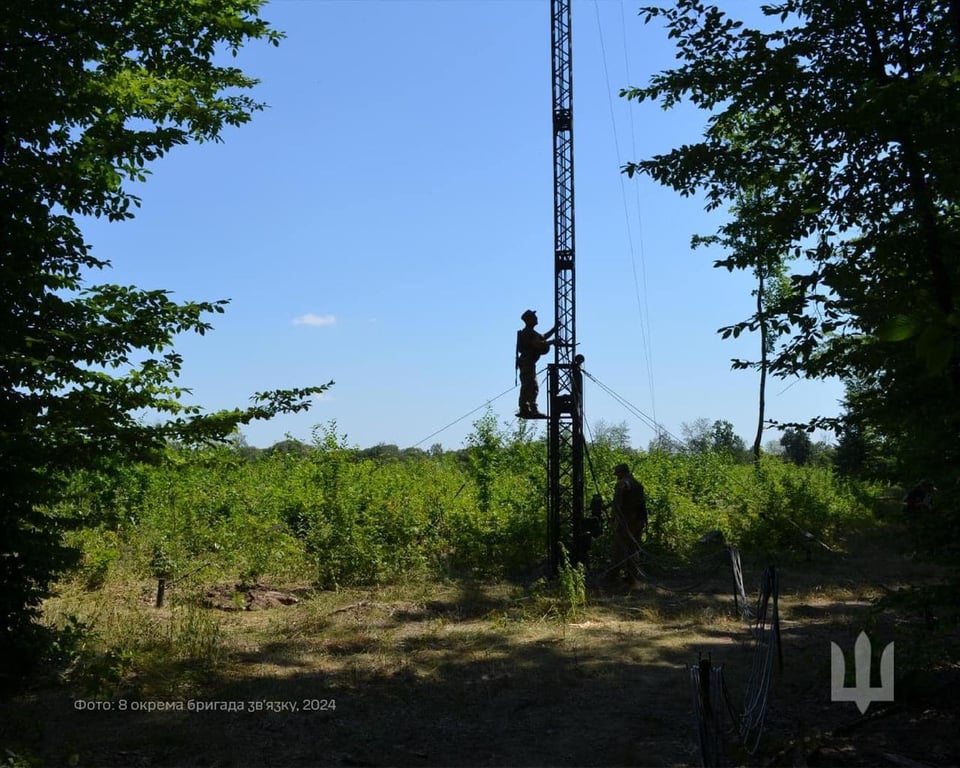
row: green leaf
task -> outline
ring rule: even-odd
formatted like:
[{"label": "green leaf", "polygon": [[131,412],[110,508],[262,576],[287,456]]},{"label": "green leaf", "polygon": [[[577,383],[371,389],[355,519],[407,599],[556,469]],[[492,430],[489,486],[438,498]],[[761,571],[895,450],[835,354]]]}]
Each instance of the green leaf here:
[{"label": "green leaf", "polygon": [[917,334],[919,330],[919,323],[915,318],[904,315],[896,315],[880,325],[877,331],[877,337],[884,341],[902,341],[911,338]]},{"label": "green leaf", "polygon": [[950,361],[954,351],[954,339],[945,328],[939,325],[930,325],[923,330],[917,341],[917,355],[924,361],[928,374],[935,375],[945,370]]}]

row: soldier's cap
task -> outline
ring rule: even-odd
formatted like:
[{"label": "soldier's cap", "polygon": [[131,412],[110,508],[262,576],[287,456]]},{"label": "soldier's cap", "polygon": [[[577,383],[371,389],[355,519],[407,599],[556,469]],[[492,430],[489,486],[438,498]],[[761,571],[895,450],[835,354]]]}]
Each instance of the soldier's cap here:
[{"label": "soldier's cap", "polygon": [[536,317],[536,313],[534,310],[528,309],[520,316],[522,320],[526,321],[528,317]]},{"label": "soldier's cap", "polygon": [[614,468],[614,474],[626,473],[629,472],[629,466],[624,463],[618,463]]}]

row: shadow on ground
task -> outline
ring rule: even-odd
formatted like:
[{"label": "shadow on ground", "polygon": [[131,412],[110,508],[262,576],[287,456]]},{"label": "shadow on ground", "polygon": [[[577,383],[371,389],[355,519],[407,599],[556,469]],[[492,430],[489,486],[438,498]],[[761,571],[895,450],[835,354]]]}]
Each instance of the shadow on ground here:
[{"label": "shadow on ground", "polygon": [[[86,699],[66,685],[40,684],[3,706],[0,742],[12,752],[42,764],[84,766],[524,766],[697,765],[701,762],[687,667],[702,657],[723,665],[735,706],[742,702],[754,653],[754,635],[734,610],[730,571],[720,568],[691,591],[681,577],[656,579],[637,589],[606,583],[591,585],[587,608],[563,622],[522,590],[508,585],[451,584],[420,587],[416,595],[357,590],[277,609],[266,624],[262,616],[239,615],[231,632],[244,640],[229,648],[220,662],[197,670],[188,662],[169,661],[164,679],[128,677],[112,695]],[[900,723],[913,718],[916,731],[955,737],[955,708],[928,713],[905,699],[897,725],[866,723],[852,703],[830,702],[830,640],[850,649],[858,631],[868,626],[878,644],[897,638],[897,655],[911,652],[898,633],[897,617],[871,613],[874,577],[864,578],[873,555],[867,552],[840,564],[828,554],[782,567],[781,628],[783,670],[775,675],[763,742],[756,756],[730,749],[731,759],[744,764],[872,764],[887,754],[918,765],[945,764],[959,756],[941,741],[898,738],[860,748],[856,739],[880,732],[901,733]],[[761,566],[749,565],[744,569],[748,594],[755,597]],[[908,564],[896,563],[897,579],[915,578]]]}]

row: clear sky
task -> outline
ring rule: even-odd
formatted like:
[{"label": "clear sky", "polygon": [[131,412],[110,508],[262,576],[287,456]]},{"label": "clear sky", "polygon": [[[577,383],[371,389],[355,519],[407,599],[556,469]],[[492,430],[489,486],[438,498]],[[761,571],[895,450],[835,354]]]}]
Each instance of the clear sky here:
[{"label": "clear sky", "polygon": [[[245,126],[225,132],[224,143],[182,147],[152,166],[150,180],[134,189],[144,202],[134,221],[122,223],[87,222],[84,231],[97,256],[114,263],[104,280],[172,291],[177,300],[230,298],[227,314],[213,317],[214,333],[182,338],[177,346],[186,360],[180,383],[193,389],[193,400],[210,410],[243,405],[254,391],[337,382],[309,411],[244,428],[249,444],[265,447],[289,435],[309,441],[313,425],[334,421],[350,443],[459,447],[483,409],[435,435],[437,431],[506,391],[491,407],[504,422],[513,421],[518,391],[514,389],[514,342],[523,309],[538,309],[541,331],[553,325],[552,156],[549,1],[532,0],[273,0],[262,15],[288,36],[279,48],[255,43],[242,50],[236,64],[262,81],[252,95],[270,105]],[[672,66],[675,54],[661,27],[643,24],[633,0],[581,0],[573,4],[574,119],[578,343],[588,372],[675,435],[696,418],[726,419],[749,445],[756,429],[757,373],[730,371],[731,357],[757,358],[758,337],[724,342],[715,331],[752,313],[751,278],[712,268],[721,252],[689,249],[691,235],[712,233],[723,214],[705,214],[702,200],[686,199],[647,180],[622,177],[620,166],[698,137],[707,116],[688,108],[669,112],[618,98],[619,88],[645,84],[650,74]],[[767,416],[786,421],[836,413],[843,389],[836,383],[773,380],[768,386]],[[654,432],[588,380],[584,395],[587,425],[627,423],[635,447],[646,447]],[[727,2],[735,15],[758,22],[760,2]]]}]

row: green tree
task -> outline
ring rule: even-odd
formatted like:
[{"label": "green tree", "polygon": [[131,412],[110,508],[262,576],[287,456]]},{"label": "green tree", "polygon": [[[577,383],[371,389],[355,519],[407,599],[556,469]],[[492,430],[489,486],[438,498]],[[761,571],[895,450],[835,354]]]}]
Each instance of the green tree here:
[{"label": "green tree", "polygon": [[845,425],[840,431],[834,457],[835,469],[842,475],[850,477],[855,477],[864,473],[867,461],[867,442],[862,430],[857,425]]},{"label": "green tree", "polygon": [[733,425],[725,420],[716,420],[711,423],[709,419],[702,417],[691,423],[683,422],[680,429],[684,439],[684,449],[688,452],[698,454],[713,452],[726,454],[733,458],[740,459],[747,450],[744,441],[734,433]]},{"label": "green tree", "polygon": [[[777,316],[776,309],[790,293],[789,282],[786,278],[787,263],[790,258],[789,240],[781,233],[776,214],[778,203],[777,182],[770,177],[782,173],[782,168],[758,167],[753,176],[741,182],[744,186],[736,192],[730,220],[721,225],[716,234],[707,236],[695,235],[692,239],[693,248],[703,245],[719,245],[730,254],[726,258],[715,261],[714,267],[751,271],[756,281],[754,314],[744,322],[719,329],[724,338],[737,338],[744,329],[760,334],[759,360],[753,361],[734,359],[731,364],[734,369],[757,369],[759,373],[757,428],[752,448],[755,464],[759,464],[763,434],[766,425],[765,414],[767,377],[770,371],[770,359],[776,348],[778,338],[789,331],[790,326]],[[747,112],[728,138],[737,151],[747,154],[751,151],[750,142],[755,140],[750,131],[752,115]]]},{"label": "green tree", "polygon": [[250,446],[245,436],[238,429],[227,437],[227,444],[235,453],[246,461],[250,462],[254,462],[263,455],[264,451],[254,446]]},{"label": "green tree", "polygon": [[734,459],[741,460],[746,452],[746,446],[742,438],[735,434],[733,426],[729,421],[723,420],[718,420],[713,423],[712,430],[712,450],[721,453],[728,455]]},{"label": "green tree", "polygon": [[683,444],[673,436],[670,435],[665,432],[660,432],[654,438],[649,441],[647,449],[649,453],[677,454],[683,450]]},{"label": "green tree", "polygon": [[813,453],[813,444],[807,432],[803,430],[795,428],[786,428],[781,436],[780,443],[783,447],[785,457],[790,461],[800,466],[807,464],[810,460]]},{"label": "green tree", "polygon": [[482,417],[473,423],[474,430],[466,437],[467,447],[466,453],[468,467],[477,484],[477,501],[480,512],[484,514],[490,511],[493,495],[492,491],[496,473],[503,458],[505,439],[503,431],[499,428],[495,414],[488,408]]},{"label": "green tree", "polygon": [[311,451],[311,446],[303,442],[288,435],[284,439],[273,444],[264,451],[264,455],[268,457],[276,454],[285,455],[303,456],[307,454]]},{"label": "green tree", "polygon": [[[109,264],[97,257],[83,239],[78,216],[128,219],[139,202],[127,184],[146,179],[147,165],[181,144],[218,140],[224,128],[245,123],[262,106],[245,93],[257,82],[228,63],[246,41],[260,39],[277,44],[282,36],[258,16],[261,0],[220,0],[203,4],[188,0],[41,1],[5,3],[0,19],[0,353],[0,579],[0,658],[14,664],[37,644],[36,612],[53,579],[76,560],[75,553],[63,545],[62,534],[79,521],[53,509],[69,474],[81,469],[110,471],[131,458],[152,458],[167,441],[190,442],[224,439],[242,423],[305,408],[324,386],[255,394],[252,407],[208,414],[182,400],[185,390],[175,384],[183,362],[172,346],[178,333],[210,331],[209,315],[223,312],[226,301],[173,302],[166,291],[94,282]],[[155,423],[147,424],[137,416],[145,412]]]},{"label": "green tree", "polygon": [[712,426],[708,418],[701,417],[690,423],[684,421],[681,425],[681,433],[685,450],[694,453],[706,453],[712,448]]},{"label": "green tree", "polygon": [[[950,535],[932,538],[932,547],[949,560],[960,550],[960,275],[960,140],[960,41],[958,3],[926,0],[880,3],[863,0],[789,0],[763,7],[769,20],[764,29],[751,29],[701,0],[679,0],[670,7],[643,9],[646,20],[661,19],[678,47],[678,67],[656,74],[647,86],[623,91],[629,99],[657,101],[667,109],[684,100],[711,112],[700,140],[625,167],[626,173],[642,172],[686,195],[704,193],[708,209],[733,204],[759,180],[772,205],[762,220],[771,242],[789,244],[788,256],[797,256],[789,295],[767,314],[790,330],[770,362],[771,373],[869,382],[848,399],[848,410],[881,437],[902,478],[930,477],[940,489],[938,522]],[[817,419],[810,426],[838,427],[839,419]],[[751,319],[730,328],[751,328]]]},{"label": "green tree", "polygon": [[595,447],[604,447],[610,450],[622,451],[629,450],[631,446],[630,441],[629,427],[625,421],[614,424],[610,424],[600,418],[595,424],[592,433],[592,441]]},{"label": "green tree", "polygon": [[374,446],[357,451],[360,458],[368,458],[383,462],[397,460],[401,457],[401,452],[399,447],[395,444],[387,444],[381,442]]}]

